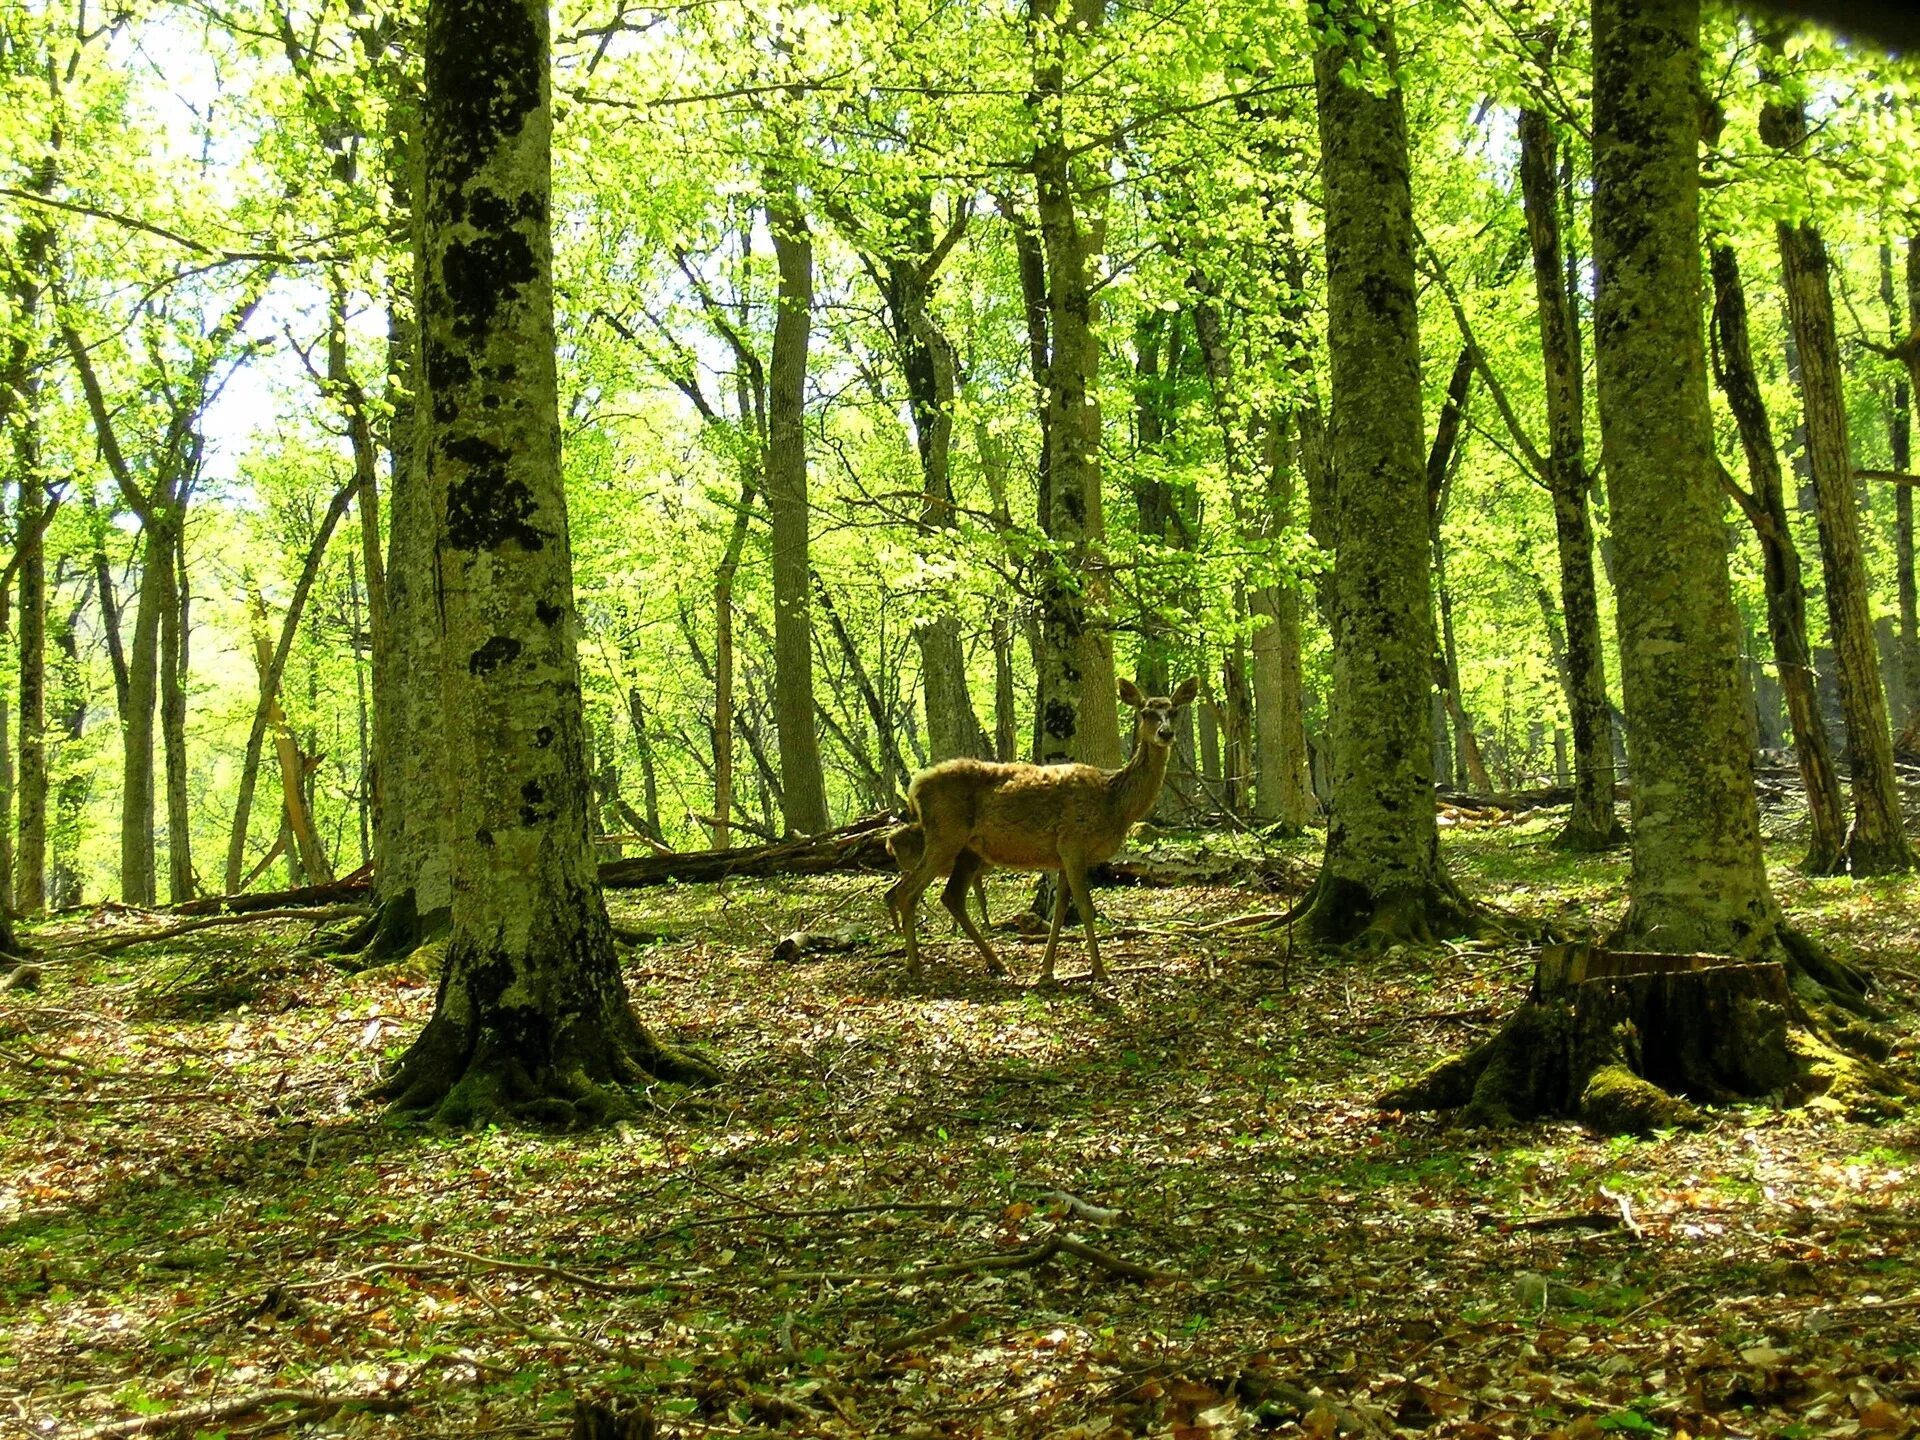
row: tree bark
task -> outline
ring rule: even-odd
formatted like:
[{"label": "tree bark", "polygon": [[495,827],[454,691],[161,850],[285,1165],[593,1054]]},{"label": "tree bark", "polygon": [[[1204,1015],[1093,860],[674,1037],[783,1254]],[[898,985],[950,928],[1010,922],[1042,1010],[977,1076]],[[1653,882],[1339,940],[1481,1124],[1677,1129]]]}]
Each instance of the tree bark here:
[{"label": "tree bark", "polygon": [[437,592],[441,603],[453,868],[452,930],[433,1017],[381,1089],[402,1109],[430,1111],[441,1124],[475,1125],[504,1112],[549,1124],[573,1125],[629,1109],[619,1087],[654,1073],[687,1077],[712,1071],[657,1044],[635,1019],[624,989],[587,836],[589,793],[557,406],[550,217],[549,15],[544,0],[482,5],[473,0],[429,0],[424,32],[422,325],[425,464],[434,501]]},{"label": "tree bark", "polygon": [[1753,528],[1762,552],[1768,628],[1809,812],[1809,845],[1801,867],[1811,874],[1843,873],[1845,866],[1845,808],[1820,707],[1806,627],[1806,601],[1800,561],[1790,528],[1782,473],[1766,407],[1752,360],[1744,292],[1733,248],[1716,243],[1711,254],[1716,370],[1738,428],[1746,459],[1751,493],[1726,482]]},{"label": "tree bark", "polygon": [[[1917,583],[1913,487],[1903,485],[1896,489],[1896,584],[1905,709],[1903,733],[1914,748],[1920,748],[1920,587]],[[1894,459],[1896,471],[1911,470],[1911,407],[1920,401],[1920,340],[1910,340],[1902,349],[1907,370],[1905,423],[1900,425]],[[1907,238],[1905,266],[1905,321],[1904,332],[1908,337],[1920,336],[1920,234]]]},{"label": "tree bark", "polygon": [[[168,875],[170,904],[184,903],[194,898],[196,888],[191,849],[191,822],[186,735],[186,699],[189,672],[190,592],[185,569],[184,529],[176,528],[169,544],[160,632],[159,711],[164,757],[166,810],[168,821]],[[180,508],[184,519],[184,499]]]},{"label": "tree bark", "polygon": [[[1251,639],[1253,672],[1256,764],[1255,817],[1290,834],[1300,834],[1317,808],[1312,795],[1305,742],[1301,615],[1298,583],[1289,576],[1255,586],[1248,596],[1255,624]],[[1260,530],[1269,544],[1286,534],[1296,522],[1295,439],[1287,412],[1278,409],[1265,430],[1267,501]]]},{"label": "tree bark", "polygon": [[1522,110],[1519,123],[1521,182],[1533,263],[1544,369],[1549,437],[1546,480],[1553,504],[1566,644],[1565,688],[1573,737],[1574,798],[1568,821],[1555,839],[1558,845],[1575,850],[1604,850],[1626,839],[1614,808],[1614,758],[1588,502],[1591,480],[1586,464],[1579,356],[1563,276],[1557,198],[1556,145],[1551,122],[1542,110]]},{"label": "tree bark", "polygon": [[[44,531],[48,516],[39,445],[41,383],[35,352],[41,287],[52,245],[51,228],[35,219],[21,228],[13,280],[14,327],[0,401],[0,424],[10,430],[18,499],[13,530],[17,545],[18,587],[19,761],[17,776],[18,843],[11,853],[11,881],[0,864],[0,910],[9,897],[26,916],[41,914],[46,904],[47,805],[49,789],[46,738],[46,585]],[[40,194],[51,194],[55,178],[55,158],[51,153],[36,169],[29,183]],[[0,823],[12,837],[11,817],[0,812]],[[61,134],[56,128],[51,149],[57,152]],[[0,728],[0,749],[6,746],[5,728]]]},{"label": "tree bark", "polygon": [[[1776,227],[1791,327],[1800,357],[1800,383],[1818,524],[1825,594],[1847,738],[1854,815],[1847,841],[1848,866],[1855,875],[1901,872],[1913,868],[1914,858],[1902,828],[1898,779],[1892,763],[1892,742],[1872,618],[1858,517],[1840,358],[1823,238],[1812,224],[1782,221]],[[1778,152],[1796,152],[1806,141],[1805,109],[1798,99],[1770,98],[1761,110],[1761,138]]]},{"label": "tree bark", "polygon": [[1632,766],[1632,862],[1629,910],[1610,944],[1629,949],[1760,957],[1777,942],[1783,923],[1765,874],[1743,697],[1738,622],[1730,592],[1699,315],[1698,146],[1698,0],[1592,0],[1596,101],[1594,233],[1598,286],[1594,329],[1603,456],[1609,477],[1616,547],[1619,640]]},{"label": "tree bark", "polygon": [[796,189],[773,183],[767,191],[767,212],[779,273],[778,304],[768,376],[768,438],[766,472],[770,518],[775,644],[776,718],[784,799],[783,820],[793,833],[811,833],[828,828],[829,816],[815,720],[811,642],[808,486],[804,407],[813,296],[813,250]]},{"label": "tree bark", "polygon": [[1351,10],[1313,20],[1323,38],[1314,60],[1326,196],[1326,246],[1332,400],[1333,533],[1337,546],[1334,580],[1334,790],[1324,865],[1302,923],[1322,942],[1379,941],[1459,932],[1472,922],[1468,906],[1441,865],[1432,785],[1429,704],[1434,648],[1409,163],[1402,93],[1348,82],[1342,70],[1360,69],[1389,80],[1395,61],[1391,27],[1380,16]]}]

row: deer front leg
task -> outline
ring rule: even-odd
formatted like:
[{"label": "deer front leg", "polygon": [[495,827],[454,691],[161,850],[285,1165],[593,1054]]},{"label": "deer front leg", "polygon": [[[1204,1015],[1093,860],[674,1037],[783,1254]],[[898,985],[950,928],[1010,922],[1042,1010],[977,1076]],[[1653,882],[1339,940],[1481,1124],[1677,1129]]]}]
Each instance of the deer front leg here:
[{"label": "deer front leg", "polygon": [[1095,928],[1095,916],[1090,897],[1086,861],[1077,857],[1068,861],[1063,870],[1063,891],[1070,886],[1074,903],[1078,908],[1084,923],[1091,960],[1092,975],[1097,982],[1108,979],[1099,951]]},{"label": "deer front leg", "polygon": [[[990,974],[1000,976],[1008,974],[1007,968],[968,914],[967,901],[969,888],[981,886],[982,861],[972,850],[964,850],[957,856],[942,897],[942,903],[981,952]],[[986,908],[982,899],[983,916]]]},{"label": "deer front leg", "polygon": [[1054,963],[1057,946],[1068,902],[1068,886],[1063,873],[1057,878],[1055,902],[1048,939],[1043,958],[1041,984],[1050,985],[1054,983]]}]

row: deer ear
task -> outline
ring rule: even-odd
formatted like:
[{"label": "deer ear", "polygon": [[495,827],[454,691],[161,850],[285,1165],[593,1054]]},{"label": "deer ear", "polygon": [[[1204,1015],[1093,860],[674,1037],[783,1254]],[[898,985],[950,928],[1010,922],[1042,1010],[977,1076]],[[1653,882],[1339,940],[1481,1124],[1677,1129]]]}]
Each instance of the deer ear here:
[{"label": "deer ear", "polygon": [[1172,697],[1172,702],[1175,707],[1185,706],[1193,701],[1198,694],[1199,684],[1197,677],[1190,677],[1177,688]]},{"label": "deer ear", "polygon": [[1144,707],[1147,703],[1145,698],[1133,681],[1121,677],[1118,682],[1118,692],[1119,698],[1136,710]]}]

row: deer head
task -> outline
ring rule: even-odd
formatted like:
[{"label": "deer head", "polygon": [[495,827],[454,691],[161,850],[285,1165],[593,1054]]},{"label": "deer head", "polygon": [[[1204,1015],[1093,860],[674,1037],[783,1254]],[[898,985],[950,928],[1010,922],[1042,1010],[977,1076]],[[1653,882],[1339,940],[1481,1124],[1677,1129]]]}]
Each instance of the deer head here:
[{"label": "deer head", "polygon": [[1171,747],[1175,739],[1174,712],[1192,702],[1198,692],[1198,679],[1190,677],[1179,686],[1171,697],[1146,697],[1133,682],[1123,678],[1118,681],[1118,697],[1137,711],[1137,736],[1140,741],[1149,742],[1164,749]]}]

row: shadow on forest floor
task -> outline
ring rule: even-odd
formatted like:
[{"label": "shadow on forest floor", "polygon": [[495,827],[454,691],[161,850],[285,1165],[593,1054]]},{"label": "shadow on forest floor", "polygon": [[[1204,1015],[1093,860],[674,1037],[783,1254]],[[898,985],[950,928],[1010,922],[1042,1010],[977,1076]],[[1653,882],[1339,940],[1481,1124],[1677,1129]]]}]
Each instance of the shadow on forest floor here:
[{"label": "shadow on forest floor", "polygon": [[[402,969],[349,979],[299,953],[307,926],[271,921],[50,965],[38,993],[0,995],[0,1399],[22,1433],[130,1434],[146,1412],[177,1412],[205,1433],[267,1433],[312,1420],[327,1434],[559,1435],[576,1394],[641,1400],[664,1435],[1027,1436],[1771,1434],[1911,1433],[1920,1412],[1920,1123],[1859,1124],[1825,1109],[1723,1111],[1704,1133],[1607,1142],[1560,1124],[1490,1135],[1372,1109],[1370,1096],[1490,1031],[1525,988],[1528,956],[1475,946],[1403,951],[1357,961],[1286,955],[1285,941],[1183,929],[1274,902],[1227,889],[1102,891],[1112,987],[1089,990],[1081,944],[1063,941],[1061,989],[1032,988],[1039,948],[998,940],[1019,979],[992,981],[943,917],[923,920],[928,974],[911,986],[878,908],[878,876],[616,894],[615,920],[679,937],[630,953],[626,975],[643,1018],[720,1059],[731,1078],[706,1093],[660,1092],[648,1121],[608,1133],[443,1135],[391,1124],[356,1098],[425,1019],[433,988]],[[1782,900],[1841,953],[1878,969],[1901,1069],[1916,1071],[1920,882],[1806,881],[1779,870]],[[1546,849],[1552,815],[1450,837],[1449,860],[1474,892],[1530,917],[1602,929],[1618,902],[1625,856],[1575,861]],[[852,950],[786,965],[767,958],[778,935],[839,927],[862,940]],[[994,876],[996,916],[1027,899],[1027,878]]]}]

